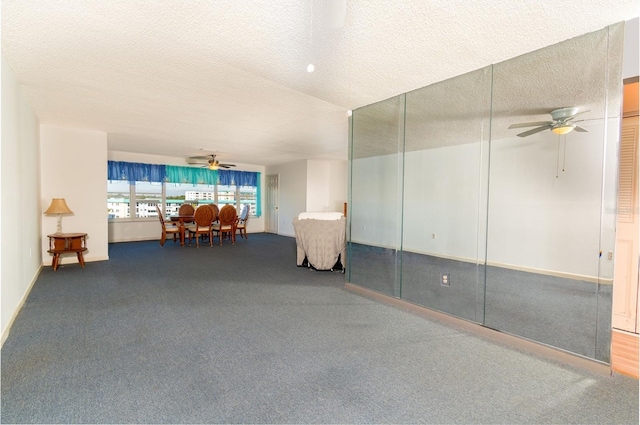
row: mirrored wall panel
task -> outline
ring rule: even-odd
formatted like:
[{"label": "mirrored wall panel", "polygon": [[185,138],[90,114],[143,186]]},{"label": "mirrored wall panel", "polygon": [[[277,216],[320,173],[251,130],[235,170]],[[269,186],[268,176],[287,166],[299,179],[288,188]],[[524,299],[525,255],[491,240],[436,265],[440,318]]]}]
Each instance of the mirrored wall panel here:
[{"label": "mirrored wall panel", "polygon": [[603,238],[603,191],[614,193],[615,182],[605,178],[607,160],[605,156],[607,143],[615,146],[617,139],[607,137],[609,30],[605,29],[494,65],[493,73],[492,131],[490,157],[487,245],[486,300],[485,325],[589,357],[608,361],[608,356],[596,356],[598,328],[611,316],[610,299],[605,302],[609,307],[599,306],[601,292],[609,292],[612,282],[610,273],[600,274],[613,266],[613,238]]},{"label": "mirrored wall panel", "polygon": [[[623,167],[620,163],[622,144],[621,137],[623,124],[622,120],[623,100],[623,83],[622,79],[624,32],[624,23],[608,26],[607,69],[607,77],[605,85],[607,109],[604,115],[606,119],[602,212],[601,235],[601,245],[606,254],[599,257],[598,313],[597,311],[598,322],[596,332],[596,349],[595,358],[610,363],[611,334],[613,313],[613,284],[615,263],[624,264],[622,252],[617,261],[616,252],[616,229],[618,214],[621,208],[617,206],[620,183],[619,175],[624,174]],[[610,261],[610,252],[613,252],[614,261]],[[621,209],[628,211],[623,204]]]},{"label": "mirrored wall panel", "polygon": [[400,297],[400,280],[402,208],[402,190],[404,135],[404,112],[405,96],[401,95],[354,111],[351,122],[352,141],[350,155],[350,226],[348,279],[352,283],[395,297]]},{"label": "mirrored wall panel", "polygon": [[476,322],[482,322],[483,311],[486,205],[485,201],[487,153],[490,123],[491,71],[489,67],[407,93],[406,110],[403,221],[403,252],[401,297],[406,300]]},{"label": "mirrored wall panel", "polygon": [[371,105],[353,111],[350,146],[349,266],[347,280],[353,284],[487,326],[491,328],[597,360],[609,362],[613,280],[622,81],[621,76],[623,33],[622,23]]}]

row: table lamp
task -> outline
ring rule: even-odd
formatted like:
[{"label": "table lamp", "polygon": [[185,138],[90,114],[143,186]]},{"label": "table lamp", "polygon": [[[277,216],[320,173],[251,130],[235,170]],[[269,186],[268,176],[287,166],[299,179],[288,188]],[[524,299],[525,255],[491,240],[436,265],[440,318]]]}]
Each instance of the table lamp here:
[{"label": "table lamp", "polygon": [[64,198],[53,198],[49,207],[44,213],[46,215],[57,215],[57,229],[56,234],[62,234],[62,214],[70,214],[74,213],[68,207]]}]

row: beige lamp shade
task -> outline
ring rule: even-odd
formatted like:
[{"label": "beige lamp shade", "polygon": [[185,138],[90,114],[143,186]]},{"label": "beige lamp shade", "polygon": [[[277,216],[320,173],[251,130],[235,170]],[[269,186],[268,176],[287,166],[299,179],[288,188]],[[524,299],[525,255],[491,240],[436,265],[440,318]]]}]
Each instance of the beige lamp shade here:
[{"label": "beige lamp shade", "polygon": [[62,234],[62,214],[74,214],[67,205],[64,198],[53,198],[51,203],[48,209],[43,213],[46,215],[57,215],[57,229],[56,234]]},{"label": "beige lamp shade", "polygon": [[53,198],[51,203],[47,210],[43,213],[46,215],[61,214],[71,214],[73,213],[67,205],[64,198]]}]

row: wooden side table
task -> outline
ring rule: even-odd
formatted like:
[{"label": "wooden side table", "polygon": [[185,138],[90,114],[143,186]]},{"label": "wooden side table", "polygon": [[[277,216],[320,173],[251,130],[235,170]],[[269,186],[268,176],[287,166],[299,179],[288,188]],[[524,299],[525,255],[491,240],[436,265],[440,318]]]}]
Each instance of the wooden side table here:
[{"label": "wooden side table", "polygon": [[47,251],[53,255],[52,266],[54,271],[56,271],[59,265],[60,255],[71,253],[76,253],[79,263],[83,268],[85,263],[84,264],[83,252],[87,250],[86,243],[86,233],[61,233],[57,234],[53,234],[47,235],[49,239],[50,249]]}]

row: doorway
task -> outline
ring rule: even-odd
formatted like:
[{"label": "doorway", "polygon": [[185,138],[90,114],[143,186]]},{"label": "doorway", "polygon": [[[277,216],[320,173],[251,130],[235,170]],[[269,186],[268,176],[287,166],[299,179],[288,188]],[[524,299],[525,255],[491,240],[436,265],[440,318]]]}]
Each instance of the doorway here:
[{"label": "doorway", "polygon": [[277,234],[278,232],[278,197],[279,179],[279,175],[266,175],[266,198],[267,202],[266,221],[266,232]]}]

